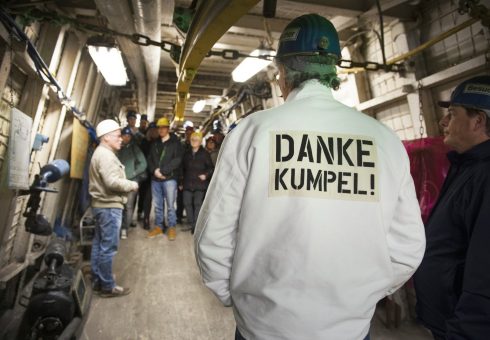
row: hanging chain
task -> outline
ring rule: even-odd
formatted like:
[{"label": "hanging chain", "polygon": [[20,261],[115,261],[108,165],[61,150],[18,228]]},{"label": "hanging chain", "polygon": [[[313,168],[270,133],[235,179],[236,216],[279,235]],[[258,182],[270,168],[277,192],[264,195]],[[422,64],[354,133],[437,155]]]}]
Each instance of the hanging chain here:
[{"label": "hanging chain", "polygon": [[419,128],[420,138],[423,138],[425,133],[424,126],[423,104],[422,99],[422,85],[420,81],[419,80],[418,86],[419,106]]},{"label": "hanging chain", "polygon": [[[120,32],[92,24],[80,22],[73,18],[57,14],[53,12],[47,12],[37,9],[15,13],[27,22],[32,21],[47,21],[51,23],[64,24],[68,24],[75,28],[87,31],[98,32],[96,33],[123,37],[140,46],[156,46],[169,53],[173,59],[178,61],[182,47],[175,43],[168,41],[156,41],[145,35],[137,33],[133,34],[129,34]],[[347,60],[339,60],[337,66],[341,68],[354,68],[358,67],[363,68],[367,71],[375,71],[382,70],[386,72],[395,72],[400,73],[405,71],[403,63],[395,64],[382,64],[374,62],[358,62]],[[219,56],[227,60],[237,60],[241,58],[249,57],[263,59],[271,59],[273,55],[252,56],[242,53],[238,50],[227,49],[223,50],[210,50],[205,57]]]},{"label": "hanging chain", "polygon": [[357,62],[349,60],[340,59],[336,65],[341,68],[345,68],[349,69],[358,67],[363,68],[368,71],[374,71],[383,70],[387,72],[404,72],[405,70],[404,65],[400,63],[401,64],[381,64],[374,62]]},{"label": "hanging chain", "polygon": [[13,34],[14,33],[10,32],[10,66],[9,75],[10,99],[9,106],[14,109],[14,99],[13,80],[13,67],[14,63],[13,40]]}]

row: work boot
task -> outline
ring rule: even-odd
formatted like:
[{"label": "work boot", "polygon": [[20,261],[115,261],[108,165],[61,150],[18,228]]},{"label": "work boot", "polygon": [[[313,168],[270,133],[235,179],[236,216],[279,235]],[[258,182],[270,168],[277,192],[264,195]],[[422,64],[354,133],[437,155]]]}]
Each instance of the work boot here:
[{"label": "work boot", "polygon": [[130,288],[127,288],[119,286],[115,286],[112,290],[102,290],[100,293],[100,297],[108,298],[112,297],[116,297],[128,295],[131,291]]},{"label": "work boot", "polygon": [[97,282],[92,285],[92,290],[94,294],[100,294],[102,290],[100,282]]},{"label": "work boot", "polygon": [[147,238],[153,238],[161,234],[163,234],[162,230],[161,228],[157,226],[158,227],[156,227],[147,234]]},{"label": "work boot", "polygon": [[186,224],[185,224],[181,227],[181,231],[184,232],[186,232],[192,230],[192,225]]},{"label": "work boot", "polygon": [[170,241],[174,241],[176,238],[176,230],[175,225],[174,227],[170,227],[168,228],[168,232],[167,234],[168,238]]}]

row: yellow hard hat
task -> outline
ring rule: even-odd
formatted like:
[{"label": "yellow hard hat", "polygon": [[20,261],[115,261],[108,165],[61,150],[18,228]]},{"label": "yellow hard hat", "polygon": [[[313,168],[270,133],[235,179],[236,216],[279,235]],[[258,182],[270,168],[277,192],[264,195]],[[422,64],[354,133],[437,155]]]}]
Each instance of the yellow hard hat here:
[{"label": "yellow hard hat", "polygon": [[197,137],[202,140],[203,136],[201,132],[196,131],[191,134],[191,138],[193,137]]},{"label": "yellow hard hat", "polygon": [[157,127],[168,127],[170,126],[169,121],[167,118],[163,117],[164,118],[160,118],[157,122]]}]

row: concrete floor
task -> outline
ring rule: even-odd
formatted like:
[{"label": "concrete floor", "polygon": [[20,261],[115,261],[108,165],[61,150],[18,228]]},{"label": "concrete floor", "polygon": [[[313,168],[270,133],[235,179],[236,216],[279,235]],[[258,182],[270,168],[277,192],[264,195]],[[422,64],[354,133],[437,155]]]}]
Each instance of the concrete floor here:
[{"label": "concrete floor", "polygon": [[[192,235],[188,232],[178,232],[176,241],[171,242],[161,235],[153,239],[145,239],[146,231],[138,227],[131,229],[127,240],[121,240],[120,250],[116,257],[114,269],[118,284],[132,288],[132,293],[125,297],[106,299],[95,296],[92,301],[90,313],[81,338],[85,340],[185,340],[189,339],[210,340],[234,340],[235,324],[231,308],[224,308],[201,283],[194,256]],[[431,336],[419,326],[409,322],[403,322],[400,328],[390,330],[385,327],[380,317],[375,316],[371,331],[371,340],[432,340]]]}]

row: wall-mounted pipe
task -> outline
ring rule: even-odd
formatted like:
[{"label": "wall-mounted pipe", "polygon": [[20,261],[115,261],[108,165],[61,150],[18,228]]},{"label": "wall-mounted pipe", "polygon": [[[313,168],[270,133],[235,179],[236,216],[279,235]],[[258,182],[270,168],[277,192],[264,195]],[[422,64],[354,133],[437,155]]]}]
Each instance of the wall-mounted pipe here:
[{"label": "wall-mounted pipe", "polygon": [[[478,19],[472,18],[449,30],[440,34],[426,42],[407,52],[402,54],[387,61],[387,65],[393,64],[405,60],[418,54],[442,40],[479,21]],[[356,73],[366,71],[366,68],[354,67],[356,68],[344,69],[341,70],[337,73]]]},{"label": "wall-mounted pipe", "polygon": [[440,41],[477,22],[479,19],[472,18],[453,28],[437,36],[422,44],[408,52],[387,61],[387,64],[393,64],[398,62],[409,58],[419,53]]}]

